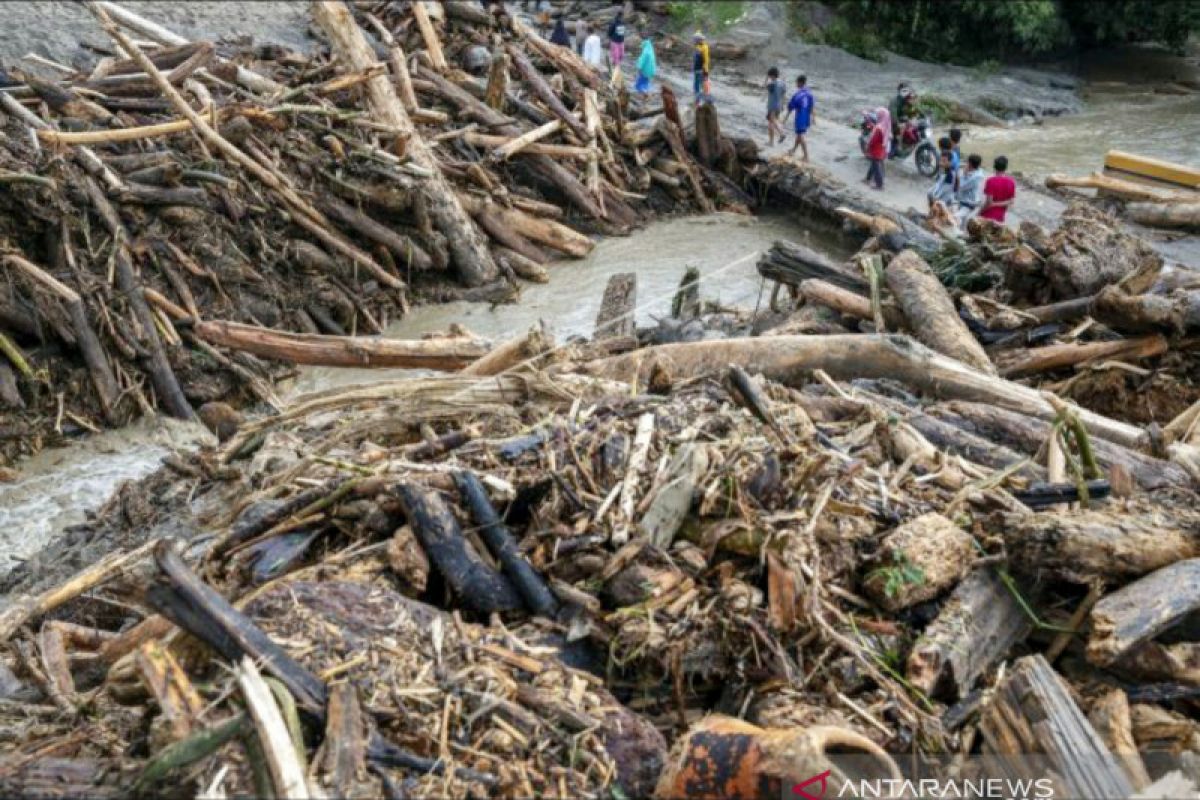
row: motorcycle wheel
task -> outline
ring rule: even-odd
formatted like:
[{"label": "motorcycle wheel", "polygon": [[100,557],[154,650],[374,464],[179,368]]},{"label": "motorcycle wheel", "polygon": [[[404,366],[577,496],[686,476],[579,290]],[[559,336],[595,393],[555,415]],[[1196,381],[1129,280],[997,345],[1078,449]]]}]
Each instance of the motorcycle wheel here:
[{"label": "motorcycle wheel", "polygon": [[932,177],[937,173],[938,167],[938,157],[936,148],[931,144],[927,142],[922,142],[916,149],[914,156],[918,172],[923,176],[928,177]]}]

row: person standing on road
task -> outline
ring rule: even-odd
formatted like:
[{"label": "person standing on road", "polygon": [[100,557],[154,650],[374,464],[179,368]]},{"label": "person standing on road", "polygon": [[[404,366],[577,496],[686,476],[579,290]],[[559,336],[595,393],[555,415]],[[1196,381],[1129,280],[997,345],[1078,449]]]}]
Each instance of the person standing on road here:
[{"label": "person standing on road", "polygon": [[622,11],[618,11],[608,29],[609,47],[609,55],[612,69],[614,74],[619,70],[625,55],[626,26]]},{"label": "person standing on road", "polygon": [[978,216],[1000,224],[1004,224],[1007,211],[1015,201],[1016,185],[1014,179],[1007,174],[1008,159],[1002,155],[993,160],[994,174],[985,181],[983,187],[983,205]]},{"label": "person standing on road", "polygon": [[703,33],[698,31],[693,36],[694,47],[693,58],[693,81],[694,99],[697,105],[707,93],[706,85],[709,79],[711,61],[710,48]]},{"label": "person standing on road", "polygon": [[891,135],[891,125],[890,114],[886,108],[880,107],[874,112],[875,124],[867,143],[867,154],[870,164],[864,183],[870,184],[873,180],[875,189],[882,191],[884,186],[884,163],[887,159],[889,142]]},{"label": "person standing on road", "polygon": [[605,66],[604,61],[603,44],[599,33],[595,30],[590,30],[584,42],[582,52],[582,58],[589,66],[598,71],[603,71]]},{"label": "person standing on road", "polygon": [[641,95],[647,94],[651,88],[651,83],[656,74],[657,67],[655,51],[649,33],[643,40],[640,54],[637,63],[637,77],[635,83],[635,92]]},{"label": "person standing on road", "polygon": [[805,75],[800,75],[796,80],[797,90],[790,99],[784,121],[795,112],[794,130],[795,134],[795,141],[788,155],[794,156],[797,148],[801,148],[803,155],[803,161],[809,162],[809,155],[805,135],[815,120],[815,100],[807,85],[807,79]]},{"label": "person standing on road", "polygon": [[766,86],[767,94],[767,110],[766,117],[768,125],[768,147],[774,146],[777,136],[780,143],[783,143],[786,137],[779,119],[783,109],[786,87],[780,76],[778,68],[772,67],[768,69]]}]

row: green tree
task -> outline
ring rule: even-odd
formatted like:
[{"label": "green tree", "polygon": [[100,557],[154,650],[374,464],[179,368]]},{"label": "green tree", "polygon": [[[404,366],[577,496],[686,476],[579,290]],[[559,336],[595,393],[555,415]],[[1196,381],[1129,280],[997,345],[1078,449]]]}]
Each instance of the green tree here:
[{"label": "green tree", "polygon": [[1080,44],[1087,47],[1136,42],[1156,41],[1173,48],[1182,48],[1191,34],[1200,30],[1200,4],[1192,0],[1108,0],[1102,3],[1091,0],[1063,0],[1063,14]]}]

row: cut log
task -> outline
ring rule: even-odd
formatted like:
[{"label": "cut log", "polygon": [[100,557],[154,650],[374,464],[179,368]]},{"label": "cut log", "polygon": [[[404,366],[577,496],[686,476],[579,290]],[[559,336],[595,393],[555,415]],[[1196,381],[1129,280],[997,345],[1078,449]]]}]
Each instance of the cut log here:
[{"label": "cut log", "polygon": [[526,606],[533,614],[552,619],[560,604],[542,577],[519,550],[516,540],[502,522],[478,477],[468,471],[455,472],[455,482],[468,507],[484,541],[502,567],[505,574],[521,596]]},{"label": "cut log", "polygon": [[1134,516],[1122,511],[1090,510],[1058,514],[1006,514],[995,528],[1003,536],[1013,567],[1031,575],[1049,574],[1057,578],[1084,584],[1098,578],[1117,583],[1138,577],[1180,560],[1200,556],[1200,538],[1157,516],[1147,517]]},{"label": "cut log", "polygon": [[635,315],[637,291],[637,276],[635,272],[613,274],[609,279],[597,314],[593,331],[593,341],[600,341],[606,339],[636,335],[636,322]]},{"label": "cut log", "polygon": [[1200,291],[1179,290],[1166,295],[1149,294],[1131,295],[1114,286],[1106,286],[1096,294],[1089,308],[1089,312],[1095,319],[1116,330],[1129,333],[1160,332],[1180,335],[1200,328]]},{"label": "cut log", "polygon": [[792,285],[798,285],[805,279],[822,279],[842,289],[865,295],[869,293],[869,284],[861,271],[849,265],[835,262],[823,254],[798,243],[786,241],[775,241],[771,248],[757,263],[757,271],[765,278]]},{"label": "cut log", "polygon": [[396,340],[383,338],[328,336],[287,332],[226,321],[201,321],[193,326],[194,334],[209,343],[289,363],[349,367],[390,367],[453,370],[460,369],[490,352],[487,344],[481,340],[462,337],[419,340]]},{"label": "cut log", "polygon": [[1117,197],[1123,200],[1160,204],[1167,203],[1196,203],[1198,195],[1193,192],[1179,192],[1156,188],[1145,184],[1116,178],[1099,173],[1081,177],[1073,177],[1060,174],[1052,174],[1045,179],[1045,185],[1051,189],[1067,187],[1096,189],[1099,193]]},{"label": "cut log", "polygon": [[[997,405],[1043,420],[1054,420],[1059,412],[1038,390],[976,371],[933,351],[903,335],[843,335],[787,336],[744,338],[660,345],[588,363],[583,369],[596,376],[646,385],[651,374],[663,370],[675,380],[718,374],[731,363],[785,384],[800,385],[813,370],[820,369],[836,379],[892,378],[942,399],[976,400]],[[1074,409],[1092,436],[1135,449],[1150,449],[1150,437],[1142,428],[1105,417],[1081,407]],[[1177,444],[1168,447],[1173,460],[1191,457],[1195,448]]]},{"label": "cut log", "polygon": [[[1073,700],[1068,686],[1040,654],[1017,660],[983,713],[980,727],[985,740],[985,751],[1001,756],[998,766],[1003,769],[1007,757],[1037,759],[1039,773],[1048,772],[1057,777],[1055,793],[1068,797],[1129,797],[1134,789],[1119,764]],[[1030,776],[1026,769],[1012,778],[1028,780]]]},{"label": "cut log", "polygon": [[489,155],[489,159],[493,161],[503,161],[520,152],[528,146],[556,133],[560,130],[562,125],[561,121],[556,119],[514,138],[494,149]]},{"label": "cut log", "polygon": [[994,374],[995,369],[985,351],[960,318],[954,304],[945,288],[920,256],[914,251],[906,250],[893,258],[886,268],[886,281],[917,339],[935,350],[983,372]]},{"label": "cut log", "polygon": [[1164,336],[1154,335],[1134,339],[1085,343],[1061,344],[1016,351],[998,360],[1001,375],[1008,378],[1024,377],[1083,364],[1101,359],[1131,361],[1159,356],[1170,348]]},{"label": "cut log", "polygon": [[411,4],[412,13],[425,46],[431,63],[436,70],[445,72],[448,68],[439,36],[434,26],[423,0],[416,0]]},{"label": "cut log", "polygon": [[[874,316],[870,299],[864,296],[821,279],[811,278],[800,282],[799,289],[807,302],[823,305],[845,315],[872,322]],[[902,312],[889,302],[882,305],[884,321],[890,330],[897,330],[905,325],[905,319]]]},{"label": "cut log", "polygon": [[[429,176],[423,183],[427,209],[436,226],[448,241],[454,264],[463,282],[470,286],[481,286],[492,282],[498,277],[498,270],[492,258],[485,238],[459,203],[457,195],[442,172],[440,162],[422,138],[388,78],[380,74],[365,83],[370,111],[377,121],[397,130],[405,142],[406,152],[411,162],[429,172]],[[377,61],[374,53],[345,4],[339,1],[313,2],[313,18],[325,32],[343,64],[351,70],[366,70]],[[429,49],[431,38],[436,45],[436,35],[422,4],[418,2],[411,7]],[[445,69],[444,56],[439,63],[432,48],[429,53],[437,69]]]},{"label": "cut log", "polygon": [[971,536],[945,517],[936,513],[929,513],[906,522],[887,535],[881,543],[882,565],[869,573],[862,584],[867,594],[884,609],[893,612],[933,598],[953,586],[968,572],[975,550]]},{"label": "cut log", "polygon": [[517,254],[523,259],[536,265],[544,264],[550,260],[550,256],[538,246],[507,224],[499,212],[500,206],[489,202],[472,205],[472,214],[482,229],[490,235],[497,246],[505,248],[509,253]]},{"label": "cut log", "polygon": [[1090,613],[1091,631],[1087,647],[1087,659],[1097,665],[1106,666],[1121,658],[1142,643],[1153,638],[1182,620],[1189,614],[1200,608],[1200,558],[1193,558],[1162,567],[1100,600]]},{"label": "cut log", "polygon": [[498,47],[493,51],[484,101],[489,107],[501,113],[505,111],[505,101],[509,87],[509,57]]},{"label": "cut log", "polygon": [[1028,617],[1012,592],[991,569],[978,568],[959,584],[942,607],[934,621],[928,625],[912,649],[907,662],[907,675],[910,682],[924,693],[953,700],[966,697],[980,677],[1007,655],[1011,648],[1024,639],[1031,627]]},{"label": "cut log", "polygon": [[330,787],[336,796],[345,797],[360,796],[363,781],[366,776],[366,724],[364,720],[355,685],[347,681],[335,683],[330,689],[329,704],[325,736],[324,770],[330,779]]},{"label": "cut log", "polygon": [[[573,145],[546,143],[533,140],[521,144],[513,154],[521,152],[529,154],[549,156],[555,158],[586,160],[591,152],[589,148]],[[492,157],[496,151],[512,145],[525,135],[509,137],[473,132],[467,132],[462,135],[462,139],[470,145],[493,149]],[[531,133],[543,130],[539,128]]]},{"label": "cut log", "polygon": [[506,578],[486,564],[464,534],[452,512],[433,489],[409,483],[403,483],[394,488],[408,522],[430,559],[465,606],[481,614],[521,609],[523,605],[521,597]]},{"label": "cut log", "polygon": [[1190,203],[1129,203],[1125,210],[1130,219],[1140,224],[1157,228],[1200,230],[1200,202],[1194,201]]},{"label": "cut log", "polygon": [[385,247],[397,259],[398,266],[406,271],[410,268],[419,271],[434,270],[433,260],[425,250],[409,237],[399,233],[331,195],[327,194],[320,197],[317,201],[318,208],[333,219],[352,229],[364,237]]}]

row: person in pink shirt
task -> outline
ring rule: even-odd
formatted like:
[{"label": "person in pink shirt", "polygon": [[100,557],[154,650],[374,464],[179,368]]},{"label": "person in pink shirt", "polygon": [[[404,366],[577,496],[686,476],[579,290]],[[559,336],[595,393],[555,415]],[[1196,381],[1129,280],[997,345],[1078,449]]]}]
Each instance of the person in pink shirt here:
[{"label": "person in pink shirt", "polygon": [[1006,173],[1008,164],[1007,158],[1002,155],[993,160],[994,174],[985,181],[983,189],[984,200],[978,216],[1003,224],[1008,210],[1014,202],[1016,187],[1014,179]]}]

